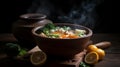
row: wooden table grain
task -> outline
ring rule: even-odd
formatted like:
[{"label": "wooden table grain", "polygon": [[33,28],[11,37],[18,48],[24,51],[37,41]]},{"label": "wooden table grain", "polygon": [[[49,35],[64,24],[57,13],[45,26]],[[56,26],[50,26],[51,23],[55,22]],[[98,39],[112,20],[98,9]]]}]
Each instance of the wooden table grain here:
[{"label": "wooden table grain", "polygon": [[[98,33],[100,34],[93,34],[92,38],[91,39],[93,42],[93,44],[104,41],[108,41],[112,43],[110,44],[112,44],[109,48],[105,49],[106,55],[104,59],[98,63],[93,66],[96,67],[120,67],[120,34],[116,33],[117,34],[113,33],[115,34]],[[6,58],[5,60],[6,55],[1,52],[3,51],[0,51],[0,67],[7,67],[11,66],[20,67],[25,66],[34,67],[31,63],[22,61],[18,61],[10,59],[8,59]],[[17,41],[13,35],[9,33],[4,33],[6,34],[0,34],[0,50],[1,50],[3,45],[8,42],[17,42]]]}]

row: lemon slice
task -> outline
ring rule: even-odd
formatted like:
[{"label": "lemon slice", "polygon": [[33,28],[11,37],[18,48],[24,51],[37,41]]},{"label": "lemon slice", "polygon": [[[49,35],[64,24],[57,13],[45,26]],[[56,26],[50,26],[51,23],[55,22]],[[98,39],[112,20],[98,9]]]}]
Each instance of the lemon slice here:
[{"label": "lemon slice", "polygon": [[90,52],[86,54],[84,59],[85,63],[92,64],[96,64],[98,62],[99,58],[99,57],[98,53],[94,52]]},{"label": "lemon slice", "polygon": [[47,55],[42,51],[35,51],[37,52],[33,52],[30,56],[30,60],[32,64],[38,66],[38,65],[42,65],[46,62],[47,58]]}]

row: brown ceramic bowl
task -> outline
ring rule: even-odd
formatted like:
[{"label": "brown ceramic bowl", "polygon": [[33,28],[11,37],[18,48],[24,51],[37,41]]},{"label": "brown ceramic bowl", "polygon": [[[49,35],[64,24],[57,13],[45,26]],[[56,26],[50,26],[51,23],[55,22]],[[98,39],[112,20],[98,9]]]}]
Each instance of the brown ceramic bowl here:
[{"label": "brown ceramic bowl", "polygon": [[55,25],[60,26],[68,26],[74,29],[76,28],[81,29],[83,29],[87,31],[87,33],[85,37],[78,38],[72,39],[65,39],[51,38],[43,37],[38,34],[42,31],[39,30],[44,26],[39,26],[32,29],[32,33],[35,39],[37,44],[41,50],[42,50],[48,55],[58,57],[70,58],[75,57],[73,56],[79,53],[85,49],[88,45],[87,43],[89,42],[92,35],[93,34],[91,29],[87,28],[87,27],[75,24],[63,23],[55,23]]}]

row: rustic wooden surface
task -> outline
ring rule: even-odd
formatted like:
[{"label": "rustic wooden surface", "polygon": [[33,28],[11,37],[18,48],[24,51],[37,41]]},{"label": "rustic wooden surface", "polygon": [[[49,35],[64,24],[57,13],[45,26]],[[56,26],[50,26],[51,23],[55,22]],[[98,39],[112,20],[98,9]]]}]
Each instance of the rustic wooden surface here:
[{"label": "rustic wooden surface", "polygon": [[[103,41],[108,41],[112,43],[110,44],[112,44],[109,48],[105,49],[106,53],[106,55],[104,59],[105,60],[103,60],[93,66],[96,67],[120,67],[120,34],[94,34],[91,39],[93,42],[93,44],[96,43]],[[5,67],[14,66],[18,67],[25,66],[34,67],[28,60],[28,62],[20,60],[18,61],[19,60],[15,60],[8,58],[6,58],[6,54],[2,53],[2,51],[0,51],[0,67]],[[0,50],[1,50],[3,45],[8,42],[17,42],[17,41],[12,34],[0,34]]]}]

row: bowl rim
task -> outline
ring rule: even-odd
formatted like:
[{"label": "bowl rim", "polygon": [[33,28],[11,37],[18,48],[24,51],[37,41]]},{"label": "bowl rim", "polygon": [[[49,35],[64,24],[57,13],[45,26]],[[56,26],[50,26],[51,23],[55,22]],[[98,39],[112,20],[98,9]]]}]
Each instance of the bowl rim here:
[{"label": "bowl rim", "polygon": [[64,25],[70,25],[79,26],[84,28],[89,31],[87,35],[83,37],[76,38],[66,39],[68,38],[64,39],[56,38],[50,38],[41,36],[35,32],[37,31],[37,30],[44,27],[44,25],[42,26],[38,26],[33,28],[32,30],[32,34],[39,37],[48,39],[52,39],[65,40],[78,39],[80,39],[92,36],[93,35],[93,31],[89,28],[85,26],[77,24],[67,23],[52,23],[54,24],[61,25],[59,24]]}]

